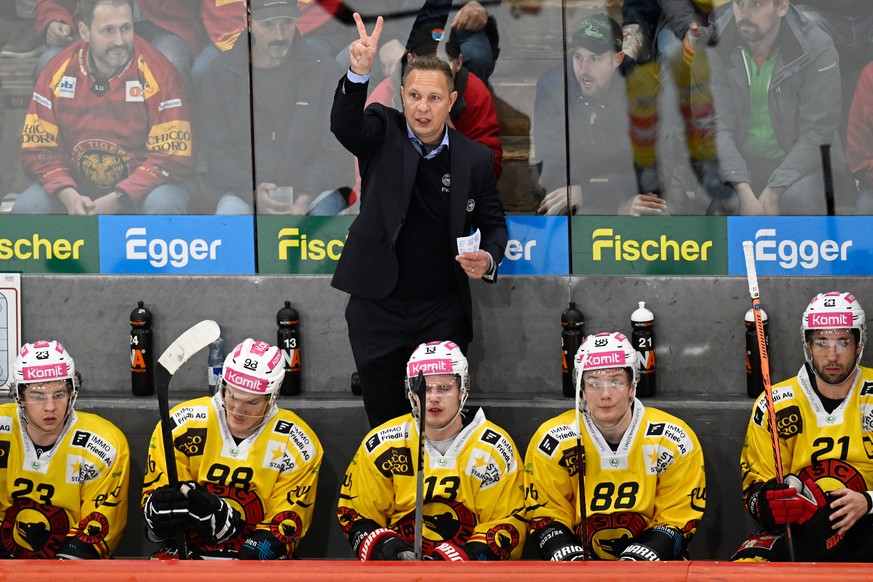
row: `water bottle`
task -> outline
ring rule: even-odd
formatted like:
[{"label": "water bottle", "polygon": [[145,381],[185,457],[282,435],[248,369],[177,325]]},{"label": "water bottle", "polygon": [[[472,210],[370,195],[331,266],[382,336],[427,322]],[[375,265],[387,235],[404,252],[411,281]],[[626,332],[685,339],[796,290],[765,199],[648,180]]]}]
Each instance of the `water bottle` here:
[{"label": "water bottle", "polygon": [[640,360],[640,378],[636,391],[637,397],[650,397],[656,394],[656,368],[655,349],[654,316],[652,312],[645,307],[645,302],[638,302],[638,308],[632,313],[631,320],[632,331],[631,342],[638,353]]},{"label": "water bottle", "polygon": [[562,367],[562,389],[564,397],[575,398],[575,387],[573,380],[574,357],[584,337],[583,327],[584,321],[582,312],[576,308],[576,303],[571,301],[568,308],[561,314],[561,324],[562,328],[561,337]]},{"label": "water bottle", "polygon": [[[761,369],[761,361],[753,309],[749,309],[744,316],[745,328],[746,360],[746,374],[747,396],[753,398],[760,396],[764,389],[763,376]],[[769,345],[768,316],[761,308],[761,315],[763,324],[765,343],[769,355]]]},{"label": "water bottle", "polygon": [[132,393],[136,396],[148,396],[154,394],[154,368],[153,339],[151,327],[152,321],[152,313],[144,307],[144,301],[138,301],[138,306],[130,313],[130,321],[131,329],[129,337],[131,368],[131,379]]},{"label": "water bottle", "polygon": [[291,306],[290,301],[285,301],[284,306],[277,314],[277,323],[278,327],[277,338],[277,345],[283,354],[285,374],[280,390],[280,395],[299,395],[301,391],[301,351],[299,327],[300,318],[298,312]]},{"label": "water bottle", "polygon": [[207,366],[209,393],[214,395],[221,378],[223,368],[223,364],[226,356],[225,351],[225,339],[221,336],[209,345]]}]

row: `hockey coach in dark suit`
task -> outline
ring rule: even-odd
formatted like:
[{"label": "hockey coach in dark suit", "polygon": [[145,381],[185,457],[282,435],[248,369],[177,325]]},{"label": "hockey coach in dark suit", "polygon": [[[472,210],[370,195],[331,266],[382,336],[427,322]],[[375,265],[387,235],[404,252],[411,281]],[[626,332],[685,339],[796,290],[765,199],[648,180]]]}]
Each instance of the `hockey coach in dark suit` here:
[{"label": "hockey coach in dark suit", "polygon": [[[365,109],[369,74],[376,55],[382,24],[381,16],[369,36],[359,15],[354,15],[360,37],[350,45],[351,70],[339,81],[331,113],[331,130],[344,147],[358,157],[362,180],[360,213],[352,224],[331,285],[351,295],[346,311],[350,342],[360,378],[366,412],[372,428],[409,411],[404,384],[408,355],[421,342],[450,338],[465,352],[472,337],[472,304],[468,279],[482,279],[493,284],[508,239],[503,209],[497,195],[491,150],[466,138],[448,126],[449,112],[456,98],[450,66],[436,57],[416,57],[408,63],[401,90],[404,113],[374,103]],[[459,239],[478,232],[482,236],[477,250],[459,254]]]}]

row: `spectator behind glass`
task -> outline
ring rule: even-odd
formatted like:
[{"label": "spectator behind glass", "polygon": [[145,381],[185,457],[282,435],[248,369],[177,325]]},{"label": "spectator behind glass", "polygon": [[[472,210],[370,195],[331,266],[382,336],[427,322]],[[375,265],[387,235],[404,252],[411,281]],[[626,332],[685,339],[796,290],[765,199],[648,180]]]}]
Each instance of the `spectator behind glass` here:
[{"label": "spectator behind glass", "polygon": [[[661,214],[669,210],[667,203],[659,194],[670,181],[669,169],[649,179],[646,191],[640,192],[634,169],[625,80],[622,71],[628,68],[621,48],[622,36],[620,25],[608,16],[598,13],[579,20],[575,25],[566,62],[548,71],[538,80],[534,114],[534,148],[542,162],[541,181],[547,193],[538,210],[539,214]],[[661,132],[659,150],[672,153],[669,132]],[[570,186],[567,190],[567,167],[568,159],[564,123],[569,123],[570,142],[569,146]],[[567,78],[569,114],[564,116],[564,74]]]},{"label": "spectator behind glass", "polygon": [[[248,42],[239,42],[213,61],[199,91],[198,125],[203,135],[207,180],[220,195],[217,207],[218,214],[251,214],[253,185],[257,212],[272,214],[338,214],[348,206],[347,196],[353,183],[353,158],[328,134],[330,95],[341,72],[333,58],[305,41],[297,32],[296,24],[300,14],[295,0],[253,0],[251,30],[251,94],[254,116],[254,136],[247,107],[250,100]],[[281,197],[279,188],[293,188],[293,198]],[[253,183],[251,142],[254,137],[255,164]]]},{"label": "spectator behind glass", "polygon": [[230,50],[245,28],[247,19],[246,0],[201,0],[200,16],[207,35],[210,42],[194,60],[191,70],[191,74],[195,94],[203,81],[203,77],[206,73],[212,61],[219,55]]},{"label": "spectator behind glass", "polygon": [[709,53],[717,122],[717,143],[722,181],[732,186],[736,196],[719,211],[749,215],[780,215],[825,214],[820,146],[830,143],[836,192],[840,198],[855,200],[855,187],[851,182],[837,131],[839,121],[840,77],[837,54],[832,41],[823,31],[789,5],[788,0],[774,0],[762,3],[751,0],[734,0],[731,11],[726,11],[716,22],[719,42]]},{"label": "spectator behind glass", "polygon": [[180,76],[170,62],[149,43],[135,35],[131,0],[81,0],[78,29],[81,37],[50,61],[37,81],[23,127],[21,161],[27,176],[36,182],[19,195],[11,212],[26,214],[116,214],[120,213],[185,214],[191,186],[186,182],[193,172],[192,139],[188,100]]},{"label": "spectator behind glass", "polygon": [[[137,35],[147,40],[172,63],[183,77],[187,78],[190,73],[192,58],[200,52],[202,27],[188,0],[135,0],[132,6]],[[34,80],[38,77],[48,61],[77,39],[79,32],[75,13],[77,0],[37,0],[34,16],[36,28],[44,37],[48,48],[38,61],[34,73]]]}]

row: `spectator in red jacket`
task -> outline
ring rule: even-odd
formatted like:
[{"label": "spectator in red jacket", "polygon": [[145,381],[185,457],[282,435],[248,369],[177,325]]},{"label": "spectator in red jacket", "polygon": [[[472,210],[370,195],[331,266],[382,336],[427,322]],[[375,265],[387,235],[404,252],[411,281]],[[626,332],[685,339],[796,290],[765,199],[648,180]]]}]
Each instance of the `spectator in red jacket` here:
[{"label": "spectator in red jacket", "polygon": [[[147,40],[170,61],[184,77],[190,72],[193,56],[199,54],[202,26],[189,0],[134,0],[133,5],[137,35]],[[82,9],[77,7],[77,0],[36,0],[34,19],[36,28],[45,38],[48,49],[38,61],[34,75],[38,76],[49,60],[78,38],[77,20]]]},{"label": "spectator in red jacket", "polygon": [[134,34],[132,0],[80,0],[81,18],[77,26],[81,37],[50,61],[36,83],[23,128],[21,158],[26,175],[35,181],[15,202],[12,213],[41,214],[107,214],[141,212],[152,214],[180,214],[186,211],[189,187],[186,181],[193,172],[192,139],[188,100],[182,81],[171,63],[146,41]]}]

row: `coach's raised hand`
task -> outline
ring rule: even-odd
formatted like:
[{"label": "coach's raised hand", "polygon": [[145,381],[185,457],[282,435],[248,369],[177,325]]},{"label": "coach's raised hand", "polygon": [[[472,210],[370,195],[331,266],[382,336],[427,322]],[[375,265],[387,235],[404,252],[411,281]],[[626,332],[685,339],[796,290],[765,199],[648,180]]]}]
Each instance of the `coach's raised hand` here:
[{"label": "coach's raised hand", "polygon": [[382,29],[383,23],[383,17],[378,16],[372,35],[368,35],[360,14],[356,12],[353,16],[356,23],[360,38],[350,44],[349,50],[352,72],[361,75],[369,74],[377,54],[378,44]]}]

